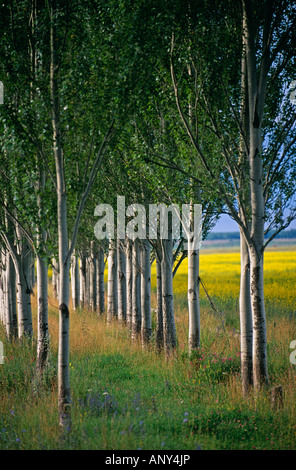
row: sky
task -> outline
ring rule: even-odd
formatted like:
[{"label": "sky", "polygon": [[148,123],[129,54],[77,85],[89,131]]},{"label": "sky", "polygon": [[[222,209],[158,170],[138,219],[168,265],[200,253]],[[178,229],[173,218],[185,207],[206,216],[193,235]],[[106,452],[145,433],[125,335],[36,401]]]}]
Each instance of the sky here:
[{"label": "sky", "polygon": [[[222,215],[220,219],[212,230],[212,232],[237,232],[239,231],[237,223],[227,215]],[[296,229],[296,221],[294,220],[290,225],[287,230],[292,229]]]}]

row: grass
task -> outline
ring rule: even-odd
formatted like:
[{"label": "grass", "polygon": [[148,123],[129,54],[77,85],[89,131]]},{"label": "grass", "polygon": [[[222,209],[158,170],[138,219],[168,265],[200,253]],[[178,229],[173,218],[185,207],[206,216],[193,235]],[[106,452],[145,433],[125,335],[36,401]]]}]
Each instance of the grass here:
[{"label": "grass", "polygon": [[[5,362],[0,367],[0,449],[71,449],[142,450],[282,449],[296,449],[296,366],[290,363],[290,342],[296,338],[295,308],[292,287],[295,277],[296,258],[294,252],[269,251],[265,261],[265,282],[268,337],[268,360],[271,385],[282,384],[284,392],[284,407],[273,412],[268,392],[263,392],[257,397],[242,398],[240,385],[239,322],[238,311],[239,253],[201,253],[201,274],[210,295],[222,317],[212,310],[206,297],[201,290],[201,311],[202,345],[200,350],[189,358],[187,353],[186,268],[185,262],[174,280],[176,324],[179,342],[176,357],[166,364],[162,356],[155,353],[152,340],[151,348],[144,352],[139,343],[131,344],[126,328],[115,323],[108,327],[104,318],[85,310],[71,311],[70,362],[72,400],[72,430],[62,434],[58,427],[57,404],[57,354],[58,312],[56,299],[49,298],[49,324],[51,344],[51,356],[42,387],[35,389],[33,380],[36,350],[35,341],[7,343],[2,326],[0,336],[4,344]],[[34,324],[36,328],[36,298],[33,298]],[[151,298],[155,306],[155,289]]]}]

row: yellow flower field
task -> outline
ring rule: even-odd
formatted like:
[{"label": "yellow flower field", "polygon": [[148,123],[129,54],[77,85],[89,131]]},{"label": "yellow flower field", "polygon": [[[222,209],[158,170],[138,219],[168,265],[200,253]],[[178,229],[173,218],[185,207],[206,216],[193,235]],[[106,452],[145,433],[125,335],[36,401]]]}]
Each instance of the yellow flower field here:
[{"label": "yellow flower field", "polygon": [[[238,300],[239,295],[240,275],[240,255],[239,251],[235,252],[220,251],[214,253],[207,250],[200,250],[200,276],[210,296],[216,299],[226,300],[230,298]],[[274,302],[288,308],[291,313],[296,311],[296,250],[284,251],[270,250],[265,253],[264,261],[265,281],[265,296],[266,302]],[[174,293],[186,295],[187,289],[187,259],[185,259],[179,268],[174,280]],[[156,284],[155,275],[155,265],[152,266],[152,286]],[[200,293],[201,298],[206,297],[203,289],[201,286]]]}]

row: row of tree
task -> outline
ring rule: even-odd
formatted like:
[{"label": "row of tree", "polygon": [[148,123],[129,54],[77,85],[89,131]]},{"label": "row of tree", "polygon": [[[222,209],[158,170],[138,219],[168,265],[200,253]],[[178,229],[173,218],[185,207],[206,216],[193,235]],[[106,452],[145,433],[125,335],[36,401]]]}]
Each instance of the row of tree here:
[{"label": "row of tree", "polygon": [[[36,259],[37,270],[38,338],[38,371],[43,370],[48,344],[48,265],[58,274],[58,292],[60,316],[58,374],[59,413],[61,425],[69,419],[71,396],[69,370],[69,328],[70,270],[72,275],[75,308],[78,300],[78,273],[80,269],[80,295],[94,308],[97,289],[94,280],[94,271],[102,272],[102,256],[94,252],[95,207],[99,202],[115,205],[117,195],[125,195],[128,203],[201,204],[204,238],[220,215],[226,212],[238,223],[241,243],[241,281],[240,298],[242,381],[244,393],[268,384],[266,323],[263,276],[264,251],[269,242],[295,218],[295,107],[290,99],[290,85],[295,78],[296,8],[291,0],[260,1],[255,0],[227,1],[137,1],[102,2],[43,0],[22,0],[15,4],[5,0],[1,8],[1,80],[4,85],[4,103],[1,107],[1,160],[0,173],[1,195],[1,315],[9,334],[32,334],[30,297],[32,292],[32,259]],[[108,288],[107,317],[121,316],[126,301],[126,319],[135,318],[130,330],[139,332],[139,304],[142,310],[143,339],[150,336],[149,268],[152,255],[161,267],[163,334],[171,346],[175,344],[172,283],[174,252],[178,263],[188,255],[189,348],[199,346],[198,276],[199,250],[184,249],[183,240],[170,237],[159,244],[143,243],[138,255],[136,240],[132,249],[144,275],[130,285],[130,248],[108,247]],[[122,279],[122,267],[126,262],[126,293],[133,291],[124,301],[115,273],[116,262]],[[85,289],[86,255],[89,260],[89,294]],[[130,298],[134,303],[132,317],[129,308]]]}]

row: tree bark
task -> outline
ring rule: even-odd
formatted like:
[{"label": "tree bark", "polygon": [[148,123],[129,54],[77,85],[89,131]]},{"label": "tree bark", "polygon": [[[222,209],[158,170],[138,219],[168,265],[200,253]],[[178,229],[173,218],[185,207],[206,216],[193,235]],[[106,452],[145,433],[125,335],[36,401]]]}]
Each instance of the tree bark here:
[{"label": "tree bark", "polygon": [[23,259],[22,261],[24,274],[26,285],[26,300],[27,306],[26,306],[28,322],[28,325],[31,336],[33,332],[32,317],[32,313],[31,296],[33,292],[31,273],[32,271],[31,267],[32,265],[32,250],[27,240],[24,238],[24,242],[22,255]]},{"label": "tree bark", "polygon": [[163,315],[162,292],[162,282],[161,259],[161,254],[158,249],[156,256],[156,262],[157,284],[157,303],[156,316],[157,314],[156,323],[156,349],[159,353],[163,349],[164,345],[163,328]]},{"label": "tree bark", "polygon": [[108,266],[108,288],[107,301],[108,299],[107,308],[107,323],[111,323],[113,319],[117,317],[118,301],[117,276],[117,251],[114,240],[110,240],[109,243]]},{"label": "tree bark", "polygon": [[91,247],[89,265],[89,284],[90,290],[89,288],[90,296],[90,308],[92,311],[96,311],[97,307],[96,291],[97,283],[96,281],[97,277],[96,268],[97,270],[96,258],[94,241],[91,242]]},{"label": "tree bark", "polygon": [[8,294],[9,308],[10,312],[9,314],[11,318],[11,333],[12,337],[17,337],[17,316],[16,293],[16,278],[15,265],[14,265],[12,257],[10,255],[9,266],[9,290]]},{"label": "tree bark", "polygon": [[[32,319],[31,296],[32,292],[31,283],[31,248],[27,240],[23,235],[22,231],[18,223],[16,223],[17,245],[17,249],[18,257],[17,255],[18,273],[17,272],[18,280],[18,284],[19,300],[18,305],[21,312],[21,316],[20,321],[24,322],[26,333],[31,336],[33,332]],[[22,330],[22,326],[20,329]]]},{"label": "tree bark", "polygon": [[241,368],[242,390],[243,396],[247,396],[252,385],[253,381],[253,365],[252,354],[253,338],[252,315],[250,292],[250,261],[248,248],[242,229],[240,231],[240,246],[241,264],[240,287],[239,306],[240,304],[240,332],[241,354]]},{"label": "tree bark", "polygon": [[[189,322],[189,339],[188,337],[189,355],[195,350],[200,347],[200,317],[199,294],[199,250],[194,245],[196,242],[195,237],[191,238],[188,235],[188,300]],[[193,230],[194,218],[193,203],[191,203],[190,212],[190,228],[192,232]]]},{"label": "tree bark", "polygon": [[58,263],[56,259],[54,258],[53,257],[52,264],[52,293],[54,298],[57,299],[58,297],[58,288],[59,282],[58,277]]},{"label": "tree bark", "polygon": [[117,282],[118,286],[118,319],[121,323],[126,321],[127,303],[126,277],[126,261],[125,244],[120,240],[118,240],[117,250],[118,268],[118,278]]},{"label": "tree bark", "polygon": [[173,276],[172,272],[173,264],[173,246],[171,224],[170,220],[168,234],[168,239],[161,239],[162,255],[162,263],[161,267],[162,275],[162,291],[163,313],[163,321],[164,343],[165,355],[167,359],[170,357],[175,350],[177,345],[177,337],[175,325],[174,310],[173,287]]},{"label": "tree bark", "polygon": [[72,298],[72,302],[73,310],[77,310],[79,306],[80,298],[80,289],[79,268],[79,263],[78,258],[75,252],[72,254],[71,261],[71,278]]},{"label": "tree bark", "polygon": [[11,320],[9,306],[9,280],[10,272],[9,260],[10,256],[9,252],[5,252],[2,257],[4,267],[3,271],[2,284],[2,295],[3,297],[2,302],[3,306],[2,315],[2,322],[6,330],[7,337],[11,337]]},{"label": "tree bark", "polygon": [[141,333],[141,285],[140,262],[140,254],[139,241],[137,238],[133,241],[132,258],[133,265],[132,278],[133,282],[132,291],[132,302],[133,306],[132,311],[132,324],[131,333],[132,341],[136,341],[139,337]]},{"label": "tree bark", "polygon": [[39,253],[37,256],[37,362],[36,366],[37,374],[40,376],[43,372],[47,361],[49,348],[48,314],[48,267],[44,259],[43,260]]},{"label": "tree bark", "polygon": [[10,251],[6,251],[6,270],[5,274],[3,278],[4,296],[4,311],[5,313],[4,318],[6,330],[7,337],[11,339],[12,338],[17,336],[17,331],[16,324],[17,320],[16,315],[16,306],[15,283],[15,270],[11,256],[9,252]]},{"label": "tree bark", "polygon": [[58,78],[57,37],[56,31],[55,16],[57,12],[55,0],[50,3],[50,51],[51,55],[50,72],[50,79],[52,118],[53,142],[53,150],[55,163],[56,175],[57,211],[58,235],[59,269],[59,336],[58,359],[58,394],[59,416],[60,425],[64,427],[71,422],[70,412],[71,395],[70,388],[69,351],[69,312],[68,308],[70,293],[70,277],[69,273],[70,267],[68,230],[67,219],[67,197],[64,170],[64,164],[61,132]]},{"label": "tree bark", "polygon": [[266,324],[264,298],[263,275],[263,255],[259,257],[255,248],[250,249],[251,270],[250,274],[251,278],[250,284],[251,288],[251,297],[253,320],[253,382],[255,390],[259,390],[264,386],[268,386],[269,384],[267,361],[267,343]]},{"label": "tree bark", "polygon": [[86,302],[86,256],[81,254],[80,261],[80,303],[82,307],[84,307]]},{"label": "tree bark", "polygon": [[126,278],[127,288],[126,286],[127,292],[127,308],[126,321],[128,329],[131,331],[132,325],[132,316],[133,304],[132,300],[133,288],[133,264],[132,241],[129,239],[127,239],[126,248]]},{"label": "tree bark", "polygon": [[5,301],[4,299],[5,297],[4,293],[5,287],[4,288],[5,278],[4,271],[3,267],[4,266],[0,267],[0,319],[3,325],[5,325]]},{"label": "tree bark", "polygon": [[150,252],[150,242],[145,238],[142,242],[141,257],[141,308],[142,316],[141,329],[141,333],[142,347],[145,348],[149,344],[152,332],[151,309],[151,275]]},{"label": "tree bark", "polygon": [[25,335],[31,335],[31,329],[28,321],[27,312],[27,289],[25,279],[23,272],[21,261],[20,260],[15,264],[16,274],[17,300],[18,325],[18,337],[21,338]]},{"label": "tree bark", "polygon": [[200,347],[200,320],[199,297],[199,284],[198,280],[199,274],[199,250],[191,250],[189,246],[188,253],[188,298],[189,320],[189,336],[188,340],[189,348],[189,355],[195,350]]},{"label": "tree bark", "polygon": [[248,83],[249,126],[249,166],[251,213],[251,232],[248,242],[250,261],[250,277],[251,301],[253,320],[253,383],[256,391],[269,383],[267,368],[266,331],[263,280],[264,225],[265,207],[263,188],[262,143],[262,131],[261,127],[265,98],[268,71],[269,49],[266,42],[270,32],[270,23],[266,20],[263,42],[263,51],[258,82],[258,71],[256,66],[255,37],[255,31],[252,1],[243,0],[243,13],[245,20],[245,34],[247,69]]},{"label": "tree bark", "polygon": [[[247,396],[253,383],[253,367],[252,348],[253,342],[252,315],[250,291],[250,260],[248,246],[245,237],[243,228],[240,226],[240,256],[241,260],[240,289],[239,303],[240,309],[240,331],[241,353],[241,369],[242,391],[243,396]],[[248,87],[247,59],[246,52],[246,38],[243,34],[242,43],[241,80],[241,104],[240,115],[242,130],[240,137],[240,151],[239,162],[241,169],[241,178],[239,182],[240,186],[241,196],[245,209],[245,215],[241,206],[240,217],[244,220],[246,217],[245,224],[249,229],[250,210],[251,202],[250,197],[249,172],[249,157],[246,146],[250,139],[249,120]],[[243,30],[245,31],[247,26],[245,14],[243,17]]]},{"label": "tree bark", "polygon": [[99,314],[102,315],[105,311],[105,291],[104,274],[105,268],[104,253],[104,249],[101,247],[99,247],[97,258],[97,309]]}]

